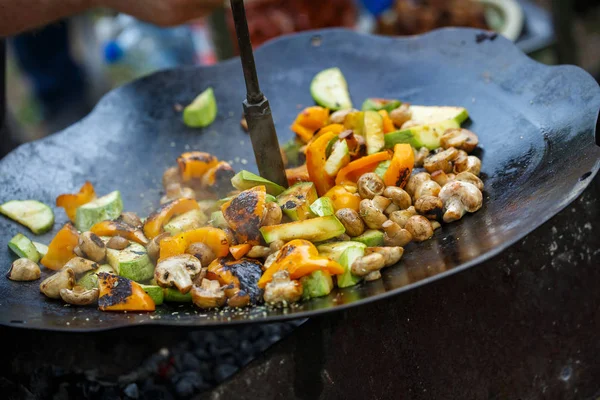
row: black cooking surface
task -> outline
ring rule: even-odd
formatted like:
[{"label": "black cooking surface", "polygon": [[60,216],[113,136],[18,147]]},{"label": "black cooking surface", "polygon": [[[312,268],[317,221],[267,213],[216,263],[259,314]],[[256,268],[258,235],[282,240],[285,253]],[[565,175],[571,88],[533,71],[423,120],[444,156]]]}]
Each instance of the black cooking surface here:
[{"label": "black cooking surface", "polygon": [[[476,41],[479,31],[468,29],[443,29],[423,36],[407,38],[382,38],[338,30],[307,33],[277,40],[257,50],[256,57],[262,87],[271,102],[281,142],[293,136],[288,127],[302,107],[313,104],[308,88],[311,78],[322,69],[338,65],[346,75],[356,107],[368,96],[399,98],[416,104],[465,106],[473,118],[468,127],[480,135],[481,148],[476,154],[483,159],[482,173],[486,186],[484,207],[477,213],[437,231],[434,240],[408,247],[401,265],[387,269],[381,280],[338,291],[287,310],[251,309],[244,312],[206,312],[189,307],[166,306],[151,314],[97,312],[94,308],[74,308],[44,298],[38,291],[39,282],[16,283],[0,278],[0,323],[15,326],[65,330],[92,330],[144,324],[203,326],[304,317],[359,304],[400,292],[474,265],[497,253],[536,228],[578,196],[598,170],[600,151],[593,143],[594,129],[600,102],[600,88],[588,74],[575,67],[548,67],[531,61],[505,39],[491,35]],[[248,137],[238,126],[244,89],[239,59],[210,67],[179,69],[156,74],[111,92],[85,120],[54,136],[19,147],[0,162],[0,201],[33,198],[53,205],[56,195],[75,191],[89,178],[101,195],[117,189],[122,193],[126,209],[146,214],[158,205],[161,173],[184,150],[204,150],[232,163],[234,168],[255,171]],[[208,86],[214,86],[220,113],[214,124],[203,130],[186,129],[173,105],[187,103]],[[28,231],[3,217],[0,221],[0,242],[5,243],[16,233]],[[56,210],[57,220],[53,231],[36,240],[47,243],[67,219],[62,210]],[[0,251],[0,264],[8,267],[13,257],[7,249]]]}]

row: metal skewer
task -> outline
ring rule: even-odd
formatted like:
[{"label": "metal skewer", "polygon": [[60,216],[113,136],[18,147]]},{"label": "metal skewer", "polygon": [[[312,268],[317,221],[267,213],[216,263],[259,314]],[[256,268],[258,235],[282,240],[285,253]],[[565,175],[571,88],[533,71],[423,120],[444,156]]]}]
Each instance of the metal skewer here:
[{"label": "metal skewer", "polygon": [[247,93],[246,99],[243,103],[244,111],[248,126],[256,161],[260,175],[284,187],[288,187],[287,179],[269,103],[260,89],[248,28],[243,0],[230,0],[239,46],[241,61],[243,69]]}]

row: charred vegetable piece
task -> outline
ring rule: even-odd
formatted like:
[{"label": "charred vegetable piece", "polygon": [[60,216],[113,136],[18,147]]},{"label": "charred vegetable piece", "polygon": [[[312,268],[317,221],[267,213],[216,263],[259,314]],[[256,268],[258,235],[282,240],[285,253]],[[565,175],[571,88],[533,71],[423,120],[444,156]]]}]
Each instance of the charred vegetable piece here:
[{"label": "charred vegetable piece", "polygon": [[388,151],[383,151],[378,153],[373,154],[363,157],[351,162],[338,173],[335,180],[336,184],[339,185],[347,182],[356,183],[359,178],[366,173],[374,171],[381,162],[388,160],[392,158]]},{"label": "charred vegetable piece", "polygon": [[241,259],[243,257],[249,252],[252,247],[252,245],[245,243],[246,244],[242,244],[231,246],[230,247],[230,252],[233,257],[237,260]]},{"label": "charred vegetable piece", "polygon": [[324,217],[319,217],[307,220],[271,226],[266,226],[259,229],[267,243],[270,243],[279,240],[287,241],[295,239],[304,239],[316,242],[328,240],[345,233],[345,228],[335,216],[328,216]]},{"label": "charred vegetable piece", "polygon": [[329,294],[333,288],[333,281],[331,275],[326,271],[319,270],[313,272],[310,274],[301,278],[300,281],[303,287],[303,293],[302,298],[307,299],[325,296]]},{"label": "charred vegetable piece", "polygon": [[77,280],[76,285],[84,288],[90,290],[88,289],[99,288],[98,281],[98,273],[110,273],[114,274],[115,273],[113,269],[110,265],[100,265],[97,269],[89,271],[85,273]]},{"label": "charred vegetable piece", "polygon": [[90,232],[102,237],[108,237],[119,236],[143,245],[147,244],[148,240],[142,231],[122,222],[112,221],[103,221],[96,224],[90,228]]},{"label": "charred vegetable piece", "polygon": [[212,281],[208,279],[202,279],[200,286],[196,285],[195,284],[191,292],[192,300],[195,305],[202,309],[209,309],[222,307],[226,303],[227,298],[218,281]]},{"label": "charred vegetable piece", "polygon": [[239,242],[257,245],[260,243],[260,228],[263,218],[266,201],[266,187],[261,185],[244,191],[230,201],[224,204],[221,209],[226,220],[230,228],[234,231]]},{"label": "charred vegetable piece", "polygon": [[255,304],[260,303],[262,296],[262,290],[259,289],[257,284],[262,274],[262,264],[258,261],[253,259],[243,258],[239,260],[232,260],[224,258],[220,258],[212,262],[208,268],[207,279],[218,280],[221,285],[231,285],[244,291],[250,296],[250,303]]},{"label": "charred vegetable piece", "polygon": [[59,195],[56,199],[56,206],[64,208],[67,215],[71,222],[75,222],[77,208],[95,199],[96,197],[95,191],[93,185],[88,181],[86,181],[77,194],[65,194]]},{"label": "charred vegetable piece", "polygon": [[41,234],[50,230],[54,223],[54,214],[51,208],[41,202],[33,200],[13,200],[0,205],[0,213],[27,227],[35,234]]},{"label": "charred vegetable piece", "polygon": [[333,132],[326,132],[309,144],[306,150],[306,163],[308,174],[316,189],[319,196],[323,195],[336,184],[334,177],[327,174],[325,170],[325,166],[327,159],[327,146],[331,140],[337,137],[337,134]]},{"label": "charred vegetable piece", "polygon": [[194,199],[182,198],[170,202],[163,205],[149,216],[144,225],[144,233],[148,239],[151,239],[163,232],[163,226],[175,216],[185,213],[192,210],[198,210],[199,208],[198,204]]},{"label": "charred vegetable piece", "polygon": [[291,279],[298,279],[311,273],[318,270],[323,270],[332,275],[342,274],[344,270],[341,265],[336,262],[325,257],[320,256],[316,247],[310,241],[299,239],[291,241],[282,247],[278,256],[271,266],[265,271],[258,282],[258,286],[262,288],[273,279],[273,274],[283,270],[288,271]]},{"label": "charred vegetable piece", "polygon": [[300,166],[295,168],[286,169],[286,175],[289,186],[299,182],[309,182],[310,178],[308,174],[308,170],[306,164]]},{"label": "charred vegetable piece", "polygon": [[137,243],[132,242],[128,247],[122,250],[108,249],[106,251],[106,258],[109,265],[115,270],[117,274],[126,278],[139,282],[145,281],[152,278],[154,274],[154,266],[147,253],[145,247]]},{"label": "charred vegetable piece", "polygon": [[171,233],[173,235],[186,231],[197,229],[203,226],[208,220],[207,216],[199,209],[195,209],[179,215],[170,220],[167,224],[164,225],[164,231]]},{"label": "charred vegetable piece", "polygon": [[147,294],[139,284],[121,276],[105,273],[99,273],[98,277],[100,293],[98,300],[99,309],[103,311],[155,311],[155,304],[151,297]]},{"label": "charred vegetable piece", "polygon": [[383,176],[383,180],[386,186],[394,186],[404,188],[412,172],[414,164],[414,152],[412,148],[409,144],[398,144],[394,146],[394,154],[390,164]]},{"label": "charred vegetable piece", "polygon": [[89,230],[94,225],[99,222],[107,220],[113,220],[119,217],[123,210],[123,204],[119,190],[111,193],[87,203],[77,208],[76,211],[75,225],[79,231],[83,232]]},{"label": "charred vegetable piece", "polygon": [[278,196],[277,201],[283,212],[290,218],[295,221],[308,219],[315,216],[310,209],[310,205],[318,198],[313,182],[302,182],[294,185],[286,190]]},{"label": "charred vegetable piece", "polygon": [[315,132],[327,125],[329,117],[329,110],[323,107],[316,106],[312,107],[309,107],[303,110],[297,117],[290,129],[297,135],[299,139],[305,143],[308,143],[312,138]]},{"label": "charred vegetable piece", "polygon": [[63,227],[56,235],[49,244],[47,254],[40,260],[41,264],[50,269],[55,270],[61,269],[68,261],[76,256],[74,252],[75,247],[78,245],[79,235],[76,229],[69,223],[66,223]]},{"label": "charred vegetable piece", "polygon": [[202,186],[210,190],[220,196],[224,196],[233,189],[231,182],[233,177],[235,176],[235,171],[228,162],[221,161],[206,172],[202,178]]},{"label": "charred vegetable piece", "polygon": [[40,255],[32,241],[25,236],[19,233],[12,238],[8,243],[8,247],[20,258],[26,258],[36,263],[40,260]]},{"label": "charred vegetable piece", "polygon": [[160,260],[185,253],[190,244],[195,243],[203,243],[211,248],[215,256],[220,257],[225,257],[229,252],[229,245],[226,233],[221,229],[210,227],[205,227],[185,232],[172,237],[167,237],[160,242]]},{"label": "charred vegetable piece", "polygon": [[185,182],[195,179],[200,179],[211,168],[218,164],[218,159],[210,154],[204,152],[194,151],[192,152],[187,152],[180,155],[177,160],[182,180]]},{"label": "charred vegetable piece", "polygon": [[265,186],[266,192],[271,195],[277,196],[285,190],[285,188],[262,177],[246,170],[242,170],[231,179],[231,182],[234,187],[239,190],[245,190],[250,189],[257,186]]},{"label": "charred vegetable piece", "polygon": [[389,112],[397,108],[403,103],[398,100],[378,98],[368,98],[363,102],[362,107],[363,112],[368,110],[375,111],[385,110]]},{"label": "charred vegetable piece", "polygon": [[352,103],[348,89],[348,86],[344,76],[339,68],[335,67],[320,71],[313,79],[311,83],[310,90],[312,96],[316,103],[333,110],[347,109],[352,108]]},{"label": "charred vegetable piece", "polygon": [[213,123],[217,115],[217,105],[213,89],[209,87],[195,98],[193,102],[187,106],[185,108],[183,112],[183,121],[188,127],[200,128],[208,126]]}]

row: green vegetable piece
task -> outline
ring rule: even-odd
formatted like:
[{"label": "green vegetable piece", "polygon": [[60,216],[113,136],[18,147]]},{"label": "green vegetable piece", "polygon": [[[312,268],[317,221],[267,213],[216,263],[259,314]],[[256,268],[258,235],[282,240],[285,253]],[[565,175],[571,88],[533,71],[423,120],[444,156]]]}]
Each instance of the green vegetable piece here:
[{"label": "green vegetable piece", "polygon": [[355,260],[360,257],[364,256],[365,250],[363,247],[357,246],[351,246],[343,252],[341,256],[339,261],[340,265],[344,268],[344,273],[337,275],[337,283],[338,287],[343,288],[355,285],[359,283],[362,278],[351,273],[351,267]]},{"label": "green vegetable piece", "polygon": [[294,221],[304,220],[315,217],[310,208],[310,206],[318,197],[314,184],[311,182],[299,182],[287,189],[277,197],[277,203],[285,214]]},{"label": "green vegetable piece", "polygon": [[277,200],[275,196],[268,194],[266,194],[265,202],[268,203],[272,202],[276,202]]},{"label": "green vegetable piece", "polygon": [[119,191],[115,191],[83,205],[76,210],[75,227],[82,232],[89,231],[93,225],[99,222],[107,220],[113,220],[119,217],[123,210],[123,204],[120,192]]},{"label": "green vegetable piece", "polygon": [[213,89],[210,87],[196,97],[194,101],[183,110],[183,121],[188,127],[199,128],[206,127],[213,123],[217,115],[217,105]]},{"label": "green vegetable piece", "polygon": [[164,230],[174,235],[182,232],[199,228],[205,225],[208,220],[207,216],[200,210],[192,210],[187,212],[173,218],[168,223],[164,225]]},{"label": "green vegetable piece", "polygon": [[264,185],[267,193],[276,196],[283,192],[285,188],[260,176],[245,170],[242,170],[231,179],[231,182],[234,187],[239,190],[246,190],[258,186]]},{"label": "green vegetable piece", "polygon": [[326,162],[324,168],[325,172],[330,176],[336,176],[340,169],[341,169],[350,162],[349,149],[348,145],[346,140],[341,140],[337,146],[335,146],[329,157]]},{"label": "green vegetable piece", "polygon": [[85,273],[77,280],[76,285],[81,286],[88,290],[98,287],[98,274],[102,272],[112,274],[116,273],[111,266],[106,264],[99,266],[96,270],[92,270]]},{"label": "green vegetable piece", "polygon": [[333,282],[332,278],[330,274],[324,271],[319,270],[313,272],[310,274],[301,278],[300,282],[303,286],[303,291],[302,298],[306,300],[307,299],[325,296],[329,294],[333,288]]},{"label": "green vegetable piece", "polygon": [[32,261],[37,263],[40,259],[40,255],[32,241],[25,236],[19,233],[12,238],[8,243],[8,247],[20,258],[26,258]]},{"label": "green vegetable piece", "polygon": [[314,214],[320,217],[335,215],[335,212],[333,203],[331,199],[326,197],[319,198],[311,204],[310,209]]},{"label": "green vegetable piece", "polygon": [[134,242],[131,242],[129,246],[123,250],[107,249],[107,261],[117,274],[128,279],[138,282],[142,282],[151,279],[154,274],[154,265],[150,259],[144,246]]},{"label": "green vegetable piece", "polygon": [[218,209],[220,209],[220,205],[217,205],[217,201],[213,200],[201,200],[197,202],[201,211],[206,215]]},{"label": "green vegetable piece", "polygon": [[462,107],[438,106],[425,106],[411,105],[409,108],[412,115],[410,120],[420,125],[427,125],[452,120],[460,124],[469,118],[468,110]]},{"label": "green vegetable piece", "polygon": [[381,178],[383,179],[383,177],[388,168],[391,163],[391,160],[387,160],[380,163],[379,163],[374,172],[376,174]]},{"label": "green vegetable piece", "polygon": [[379,247],[384,245],[384,235],[382,231],[376,230],[367,230],[362,234],[351,239],[354,241],[359,242],[364,244],[368,247]]},{"label": "green vegetable piece", "polygon": [[404,143],[410,144],[416,148],[426,147],[431,150],[437,149],[441,146],[440,141],[441,137],[447,129],[460,128],[460,124],[453,120],[448,120],[442,122],[426,125],[414,126],[407,129],[393,132],[386,134],[384,138],[386,148],[393,148],[395,144]]},{"label": "green vegetable piece", "polygon": [[363,129],[362,132],[366,142],[368,154],[373,154],[382,150],[385,144],[383,129],[383,120],[380,114],[374,111],[364,111]]},{"label": "green vegetable piece", "polygon": [[164,299],[164,293],[163,288],[160,287],[155,285],[148,285],[140,284],[140,285],[145,292],[151,297],[155,304],[156,305],[160,305],[163,303]]},{"label": "green vegetable piece", "polygon": [[12,200],[0,205],[0,213],[27,227],[35,234],[41,234],[50,230],[54,223],[54,213],[50,207],[36,200]]},{"label": "green vegetable piece", "polygon": [[178,289],[174,288],[163,288],[164,296],[164,302],[171,302],[188,303],[192,302],[191,291],[185,294],[181,293]]},{"label": "green vegetable piece", "polygon": [[229,226],[224,216],[222,211],[216,211],[211,214],[211,218],[209,222],[213,227],[220,228],[225,228],[229,227]]},{"label": "green vegetable piece", "polygon": [[268,244],[277,240],[282,240],[286,242],[296,239],[304,239],[313,242],[318,242],[328,240],[338,236],[345,232],[345,228],[335,216],[327,216],[272,226],[265,226],[260,228],[263,237]]},{"label": "green vegetable piece", "polygon": [[352,104],[346,80],[339,68],[329,68],[318,73],[312,80],[310,88],[311,94],[316,103],[332,110],[339,110],[352,108]]},{"label": "green vegetable piece", "polygon": [[389,112],[399,107],[403,103],[398,100],[393,100],[377,98],[368,98],[362,105],[362,111],[376,111],[385,110]]},{"label": "green vegetable piece", "polygon": [[32,242],[39,254],[40,255],[40,259],[42,258],[47,254],[48,250],[48,246],[44,244],[37,242],[33,241],[35,242]]},{"label": "green vegetable piece", "polygon": [[320,255],[328,258],[334,261],[339,262],[341,256],[348,248],[353,247],[359,247],[363,249],[367,247],[365,244],[355,241],[342,241],[338,242],[328,243],[317,246],[317,251],[318,249]]}]

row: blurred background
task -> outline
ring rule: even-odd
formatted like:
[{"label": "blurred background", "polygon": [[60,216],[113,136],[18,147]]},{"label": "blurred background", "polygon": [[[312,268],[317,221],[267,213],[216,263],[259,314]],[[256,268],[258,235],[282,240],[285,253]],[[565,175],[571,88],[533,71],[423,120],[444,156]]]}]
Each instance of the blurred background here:
[{"label": "blurred background", "polygon": [[[12,142],[11,146],[40,138],[65,128],[85,116],[106,92],[129,81],[161,69],[185,65],[207,65],[235,56],[237,50],[230,11],[225,0],[223,9],[206,18],[175,28],[159,28],[136,20],[130,17],[99,10],[17,36],[9,40],[7,69],[8,137],[1,138],[3,143]],[[330,0],[326,3],[309,0],[246,0],[249,24],[253,45],[257,46],[277,36],[305,30],[341,26],[361,31],[390,35],[408,35],[421,33],[443,26],[466,26],[494,30],[516,42],[521,49],[532,57],[547,64],[568,63],[582,66],[598,79],[600,74],[600,0]]]}]

